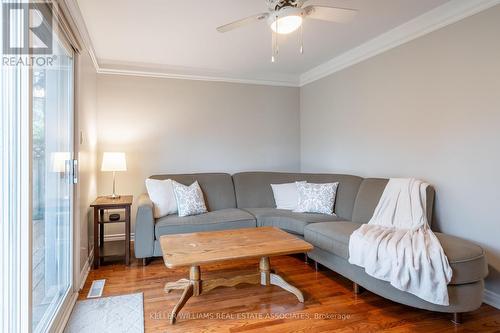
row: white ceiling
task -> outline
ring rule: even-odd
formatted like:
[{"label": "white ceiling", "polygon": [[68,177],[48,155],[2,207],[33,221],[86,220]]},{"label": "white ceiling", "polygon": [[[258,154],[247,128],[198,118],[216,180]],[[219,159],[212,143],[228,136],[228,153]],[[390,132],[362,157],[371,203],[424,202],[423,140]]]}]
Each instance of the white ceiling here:
[{"label": "white ceiling", "polygon": [[339,24],[307,19],[304,24],[304,55],[299,54],[297,32],[280,38],[280,53],[278,62],[271,64],[271,31],[264,21],[223,34],[214,30],[218,26],[257,13],[264,12],[268,9],[264,0],[105,0],[77,0],[99,64],[104,67],[178,73],[253,79],[293,81],[300,75],[333,58],[449,1],[447,0],[337,0],[309,1],[311,3],[358,9],[359,13],[351,23]]}]

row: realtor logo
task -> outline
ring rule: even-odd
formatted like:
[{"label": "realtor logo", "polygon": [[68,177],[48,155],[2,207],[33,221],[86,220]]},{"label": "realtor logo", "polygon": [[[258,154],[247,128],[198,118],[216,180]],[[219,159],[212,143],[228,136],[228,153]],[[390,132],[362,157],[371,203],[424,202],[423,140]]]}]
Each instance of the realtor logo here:
[{"label": "realtor logo", "polygon": [[48,3],[41,3],[32,2],[28,3],[3,3],[2,13],[3,35],[3,54],[22,54],[26,55],[31,54],[36,55],[52,53],[52,42],[53,38],[52,31],[52,6]]}]

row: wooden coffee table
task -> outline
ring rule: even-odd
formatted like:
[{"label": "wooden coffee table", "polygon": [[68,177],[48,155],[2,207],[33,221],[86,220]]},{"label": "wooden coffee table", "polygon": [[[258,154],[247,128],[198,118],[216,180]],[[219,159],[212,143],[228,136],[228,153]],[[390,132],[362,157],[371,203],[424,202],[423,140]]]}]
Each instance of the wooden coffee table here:
[{"label": "wooden coffee table", "polygon": [[[259,284],[266,286],[276,285],[294,294],[300,302],[305,302],[301,291],[287,282],[280,276],[270,269],[269,257],[274,256],[308,252],[313,249],[312,245],[288,233],[273,227],[254,228],[170,235],[161,236],[160,240],[164,261],[167,268],[190,266],[189,279],[182,279],[175,282],[167,282],[164,288],[166,293],[176,289],[183,290],[182,296],[172,311],[170,319],[171,324],[175,323],[177,315],[191,296],[197,296],[220,286],[234,286],[242,283]],[[200,265],[219,262],[223,261],[260,258],[260,272],[226,278],[206,280],[201,280]]]}]

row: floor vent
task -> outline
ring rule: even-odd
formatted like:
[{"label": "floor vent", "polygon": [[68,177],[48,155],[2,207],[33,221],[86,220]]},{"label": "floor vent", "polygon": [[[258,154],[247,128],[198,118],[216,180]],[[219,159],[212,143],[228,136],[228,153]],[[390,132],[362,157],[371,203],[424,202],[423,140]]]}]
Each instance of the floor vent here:
[{"label": "floor vent", "polygon": [[95,280],[93,281],[88,294],[87,297],[88,298],[97,298],[102,296],[103,291],[105,283],[105,279],[100,279],[102,280]]}]

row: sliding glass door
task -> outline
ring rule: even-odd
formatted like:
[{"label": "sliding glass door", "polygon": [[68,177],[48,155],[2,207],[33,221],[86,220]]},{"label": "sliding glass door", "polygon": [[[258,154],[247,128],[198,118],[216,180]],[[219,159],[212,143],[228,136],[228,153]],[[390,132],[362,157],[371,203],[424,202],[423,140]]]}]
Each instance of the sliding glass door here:
[{"label": "sliding glass door", "polygon": [[0,287],[0,332],[51,332],[60,328],[63,311],[67,309],[75,295],[73,265],[74,257],[73,244],[74,158],[74,51],[69,43],[67,25],[55,2],[19,0],[0,0],[0,31],[2,60],[0,64]]},{"label": "sliding glass door", "polygon": [[72,274],[73,180],[73,51],[54,33],[53,52],[53,63],[42,66],[34,65],[32,69],[32,326],[33,332],[44,331],[48,326],[72,290]]}]

